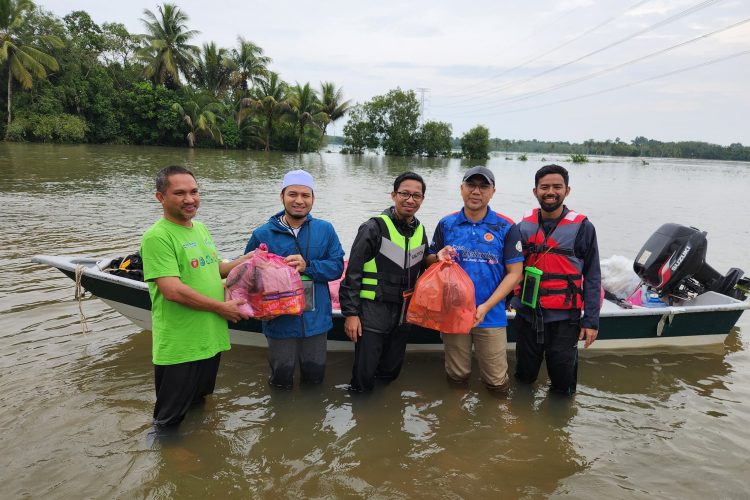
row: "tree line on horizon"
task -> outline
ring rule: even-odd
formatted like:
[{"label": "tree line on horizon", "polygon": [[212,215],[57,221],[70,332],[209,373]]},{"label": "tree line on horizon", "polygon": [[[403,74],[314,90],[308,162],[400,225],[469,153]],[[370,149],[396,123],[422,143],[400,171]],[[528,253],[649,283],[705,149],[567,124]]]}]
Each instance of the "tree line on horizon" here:
[{"label": "tree line on horizon", "polygon": [[190,44],[198,32],[189,28],[187,14],[174,4],[164,3],[154,11],[146,9],[141,20],[145,33],[132,34],[119,22],[96,24],[85,11],[76,10],[60,18],[38,7],[30,0],[0,0],[0,79],[7,82],[0,132],[7,141],[17,141],[220,147],[270,150],[311,151],[319,149],[329,125],[344,116],[351,104],[343,98],[343,89],[330,82],[321,82],[318,90],[309,83],[289,84],[269,68],[273,60],[257,45],[239,35],[235,47],[227,49],[209,41],[200,47]]},{"label": "tree line on horizon", "polygon": [[559,141],[515,140],[494,138],[490,139],[491,151],[498,151],[532,153],[579,155],[596,155],[634,157],[650,157],[704,159],[732,161],[750,161],[750,147],[744,146],[740,143],[734,143],[728,146],[724,146],[700,141],[688,141],[664,142],[639,136],[628,143],[620,139],[599,141],[592,139],[579,143]]}]

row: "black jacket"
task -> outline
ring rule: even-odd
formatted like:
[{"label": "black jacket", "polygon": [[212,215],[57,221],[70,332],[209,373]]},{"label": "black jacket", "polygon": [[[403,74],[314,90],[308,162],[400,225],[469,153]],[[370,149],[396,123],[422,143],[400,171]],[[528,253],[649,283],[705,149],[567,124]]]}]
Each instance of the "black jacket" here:
[{"label": "black jacket", "polygon": [[[342,313],[345,317],[352,316],[359,316],[364,330],[382,333],[389,333],[398,323],[401,311],[401,304],[388,303],[359,298],[364,264],[376,256],[380,248],[382,234],[379,223],[373,218],[368,220],[360,226],[350,251],[348,265],[345,276],[340,286],[339,297]],[[410,224],[396,218],[394,208],[390,207],[382,212],[390,217],[398,231],[405,237],[411,237],[420,222],[415,218]],[[409,285],[404,289],[413,288],[417,276],[413,276]],[[422,244],[427,245],[426,229]],[[420,272],[424,270],[424,262]]]}]

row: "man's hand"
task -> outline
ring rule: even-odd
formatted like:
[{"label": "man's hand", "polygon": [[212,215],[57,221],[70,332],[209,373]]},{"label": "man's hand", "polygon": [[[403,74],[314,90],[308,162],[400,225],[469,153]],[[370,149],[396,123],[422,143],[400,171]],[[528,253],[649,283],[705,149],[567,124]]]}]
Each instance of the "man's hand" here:
[{"label": "man's hand", "polygon": [[486,315],[490,309],[485,303],[478,305],[476,312],[475,321],[472,328],[476,327],[478,325],[483,322]]},{"label": "man's hand", "polygon": [[585,336],[585,343],[584,348],[588,348],[596,339],[598,334],[598,330],[590,328],[581,328],[580,334],[579,336],[579,340],[583,340]]},{"label": "man's hand", "polygon": [[301,255],[297,254],[286,256],[285,261],[286,263],[297,270],[297,272],[301,274],[305,271],[306,267],[306,263],[304,259]]},{"label": "man's hand", "polygon": [[242,319],[249,319],[250,316],[240,310],[239,306],[241,306],[247,302],[244,300],[231,300],[222,303],[222,307],[219,308],[216,312],[224,318],[229,321],[236,322]]},{"label": "man's hand", "polygon": [[437,256],[438,260],[443,261],[449,261],[453,260],[453,258],[458,256],[457,252],[452,246],[448,245],[438,251]]},{"label": "man's hand", "polygon": [[350,316],[345,318],[344,329],[346,334],[350,339],[352,341],[356,343],[358,339],[362,334],[361,321],[358,316]]}]

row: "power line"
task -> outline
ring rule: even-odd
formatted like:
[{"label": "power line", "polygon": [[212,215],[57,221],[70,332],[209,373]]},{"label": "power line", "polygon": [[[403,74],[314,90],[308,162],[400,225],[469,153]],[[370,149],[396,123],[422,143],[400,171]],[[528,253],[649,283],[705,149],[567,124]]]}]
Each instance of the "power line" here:
[{"label": "power line", "polygon": [[[481,84],[501,77],[511,72],[522,68],[577,41],[589,34],[594,32],[612,22],[623,15],[653,0],[641,0],[616,15],[611,17],[588,29],[576,36],[566,41],[515,66],[499,73],[483,81],[470,86],[476,86]],[[463,98],[463,100],[452,104],[459,104],[466,101],[474,99],[482,96],[467,96],[463,93],[455,96],[444,96],[444,98]]]},{"label": "power line", "polygon": [[651,81],[671,76],[728,60],[750,54],[750,49],[749,49],[694,65],[682,68],[665,73],[610,88],[573,97],[527,107],[504,111],[496,111],[492,112],[493,115],[500,114],[508,114],[531,110],[583,99],[637,85]]},{"label": "power line", "polygon": [[[652,25],[651,25],[625,37],[579,57],[556,66],[521,80],[512,81],[490,90],[489,92],[495,92],[516,86],[534,79],[548,74],[581,61],[587,58],[600,53],[653,30],[680,19],[705,8],[722,0],[705,0]],[[460,103],[454,103],[437,107],[448,108],[457,106]]]},{"label": "power line", "polygon": [[[549,23],[541,27],[541,23],[533,26],[529,35],[508,46],[503,47],[507,53],[512,48],[522,43],[535,36],[538,31],[553,27],[560,23],[573,13],[577,11],[580,7],[574,7],[566,11],[560,16],[554,19],[553,23]],[[509,70],[488,77],[478,81],[467,84],[460,87],[463,92],[468,88],[476,87],[499,77],[507,73]],[[445,98],[462,97],[464,93],[452,96],[448,95]],[[557,50],[558,47],[550,50],[552,51]],[[644,0],[648,2],[652,0]]]},{"label": "power line", "polygon": [[505,105],[525,100],[543,95],[565,87],[595,78],[602,75],[642,61],[671,51],[702,40],[745,24],[750,22],[750,17],[736,23],[714,31],[640,57],[570,80],[558,83],[538,90],[515,96],[512,96],[493,101],[488,101],[481,104],[482,108],[475,110],[470,110],[455,114],[456,116],[469,115],[476,113],[478,111],[485,111],[489,109],[496,109]]}]

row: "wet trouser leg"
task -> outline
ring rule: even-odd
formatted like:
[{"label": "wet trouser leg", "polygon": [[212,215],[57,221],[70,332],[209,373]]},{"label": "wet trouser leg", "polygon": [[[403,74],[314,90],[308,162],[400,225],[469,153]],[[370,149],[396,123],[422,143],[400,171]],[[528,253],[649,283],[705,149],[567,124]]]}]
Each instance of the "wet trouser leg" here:
[{"label": "wet trouser leg", "polygon": [[159,426],[171,426],[179,424],[184,418],[191,405],[201,402],[204,396],[213,393],[220,360],[220,352],[208,359],[168,365],[155,365],[155,379],[156,402],[153,413],[154,423]]},{"label": "wet trouser leg", "polygon": [[537,333],[532,323],[525,319],[518,313],[513,321],[513,327],[516,334],[516,366],[515,375],[516,379],[523,383],[530,384],[536,381],[544,357],[545,345],[537,342]]},{"label": "wet trouser leg", "polygon": [[471,330],[471,335],[482,381],[488,388],[504,390],[508,389],[507,362],[507,333],[505,327],[490,327],[488,328],[475,328]]},{"label": "wet trouser leg", "polygon": [[299,347],[297,355],[300,366],[301,378],[302,382],[317,384],[322,382],[325,374],[325,370],[327,347],[327,333],[299,339]]},{"label": "wet trouser leg", "polygon": [[391,381],[396,379],[399,375],[404,361],[406,348],[408,337],[408,329],[396,326],[390,333],[386,335],[382,353],[375,373],[375,377],[382,380]]},{"label": "wet trouser leg", "polygon": [[351,389],[355,391],[365,392],[373,389],[375,375],[381,356],[387,334],[378,333],[370,331],[364,330],[355,345],[355,356],[350,385]]},{"label": "wet trouser leg", "polygon": [[268,381],[271,386],[287,389],[291,389],[293,385],[293,377],[296,358],[297,360],[297,338],[289,338],[279,339],[267,337],[268,345],[268,359],[271,370],[271,374]]},{"label": "wet trouser leg", "polygon": [[550,379],[550,390],[557,393],[571,395],[576,392],[578,359],[577,345],[580,332],[580,327],[577,321],[562,320],[545,324],[545,352],[547,369]]},{"label": "wet trouser leg", "polygon": [[468,380],[471,372],[472,335],[442,333],[441,335],[444,346],[445,366],[446,374],[450,380],[458,383],[462,383]]}]

